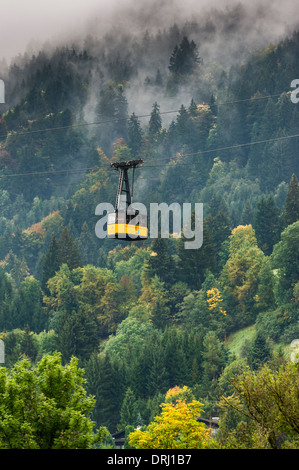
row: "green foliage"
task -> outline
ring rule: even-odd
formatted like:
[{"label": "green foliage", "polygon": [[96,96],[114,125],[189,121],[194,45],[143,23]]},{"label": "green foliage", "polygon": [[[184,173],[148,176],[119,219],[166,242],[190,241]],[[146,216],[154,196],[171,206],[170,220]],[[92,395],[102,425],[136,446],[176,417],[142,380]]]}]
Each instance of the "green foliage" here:
[{"label": "green foliage", "polygon": [[136,398],[133,392],[129,387],[126,391],[122,405],[120,411],[120,419],[119,428],[123,430],[126,426],[130,425],[132,426],[137,425],[138,407],[137,408]]},{"label": "green foliage", "polygon": [[47,255],[45,257],[43,265],[43,275],[42,282],[44,290],[47,292],[47,281],[54,276],[59,269],[62,264],[66,264],[71,270],[78,267],[81,263],[80,259],[80,255],[76,244],[70,235],[68,229],[65,227],[57,243],[55,235],[52,238]]},{"label": "green foliage", "polygon": [[254,231],[251,225],[247,226],[240,226],[234,229],[230,237],[229,253],[229,257],[225,265],[221,275],[221,279],[225,290],[231,295],[238,309],[238,316],[236,319],[240,326],[245,326],[254,321],[255,315],[255,297],[258,287],[258,276],[266,261],[264,253],[258,247]]},{"label": "green foliage", "polygon": [[237,448],[260,448],[264,449],[293,448],[298,448],[298,408],[297,404],[298,386],[298,365],[293,363],[287,363],[273,370],[267,365],[254,372],[249,369],[241,370],[233,379],[233,385],[235,394],[228,397],[222,397],[221,406],[224,410],[232,409],[250,421],[247,427],[247,443],[243,441],[240,427],[229,436],[227,440],[228,445]]},{"label": "green foliage", "polygon": [[48,281],[49,295],[44,297],[44,301],[47,312],[51,315],[50,319],[57,334],[59,345],[64,351],[63,357],[68,358],[74,354],[84,357],[92,352],[101,337],[106,337],[115,330],[120,321],[125,317],[126,306],[123,302],[123,293],[125,293],[125,286],[117,282],[114,273],[105,268],[97,268],[91,265],[71,270],[64,263],[55,276]]},{"label": "green foliage", "polygon": [[286,225],[290,225],[296,222],[299,218],[299,183],[297,178],[295,174],[293,174],[289,183],[288,190],[286,197],[285,208],[284,206],[283,215],[284,221]]},{"label": "green foliage", "polygon": [[138,449],[199,449],[208,448],[210,439],[209,432],[202,423],[198,422],[198,416],[200,416],[202,404],[195,400],[190,403],[183,401],[179,401],[174,405],[171,403],[164,403],[162,406],[162,411],[161,415],[155,417],[155,420],[144,430],[135,430],[129,437],[129,444]]},{"label": "green foliage", "polygon": [[51,356],[44,356],[36,366],[32,365],[29,360],[21,360],[10,370],[0,367],[0,388],[1,402],[0,413],[1,417],[0,432],[0,448],[5,449],[58,449],[91,448],[94,444],[102,439],[106,432],[102,426],[95,435],[93,429],[94,423],[90,420],[89,415],[94,405],[94,399],[86,394],[84,387],[83,370],[77,367],[77,359],[72,358],[68,365],[62,366],[59,354]]},{"label": "green foliage", "polygon": [[103,353],[109,355],[113,360],[118,359],[120,360],[124,358],[129,362],[139,355],[144,346],[145,341],[149,341],[154,332],[154,328],[152,322],[139,320],[129,316],[118,325],[116,332],[114,336],[110,336],[109,340],[104,343],[103,348]]},{"label": "green foliage", "polygon": [[273,196],[270,194],[268,198],[262,197],[257,203],[254,223],[253,225],[259,247],[263,250],[266,255],[270,255],[272,253],[273,247],[279,240],[280,230],[279,212],[275,204]]},{"label": "green foliage", "polygon": [[280,303],[288,302],[293,296],[293,290],[296,282],[298,282],[299,275],[298,268],[298,250],[299,220],[286,228],[281,235],[281,241],[275,245],[272,256],[272,264],[274,268],[278,269],[278,299]]},{"label": "green foliage", "polygon": [[[2,385],[10,382],[13,393],[24,390],[24,397],[32,396],[32,402],[16,400],[16,393],[7,403],[8,389],[0,408],[5,415],[2,423],[12,443],[21,446],[92,446],[91,421],[78,420],[72,411],[55,413],[64,395],[57,384],[64,381],[70,403],[78,395],[67,388],[72,380],[63,373],[70,366],[74,372],[76,359],[85,366],[88,392],[94,396],[94,408],[86,406],[98,426],[108,426],[110,433],[124,427],[128,449],[130,426],[148,425],[161,415],[161,403],[167,403],[166,391],[188,386],[188,397],[204,403],[205,417],[221,413],[216,403],[222,393],[231,395],[239,366],[249,365],[256,387],[256,395],[247,375],[243,375],[238,397],[227,398],[231,406],[222,413],[221,445],[229,447],[273,446],[272,434],[290,433],[289,446],[296,446],[296,437],[279,414],[279,432],[274,428],[270,392],[259,376],[261,364],[282,364],[282,357],[271,352],[278,342],[285,348],[298,335],[298,302],[299,298],[298,263],[298,139],[287,137],[297,133],[298,109],[283,90],[290,77],[297,74],[299,34],[255,54],[231,68],[229,63],[200,61],[193,37],[204,38],[199,43],[203,52],[206,34],[195,21],[181,30],[176,26],[156,34],[145,33],[142,42],[126,36],[119,44],[108,35],[105,39],[86,38],[82,51],[78,46],[58,48],[45,54],[24,58],[8,69],[12,105],[0,117],[1,144],[0,155],[0,335],[5,345],[7,369],[1,369]],[[98,239],[93,231],[96,223],[95,208],[102,201],[114,203],[118,172],[111,171],[110,162],[141,157],[146,165],[135,173],[135,197],[148,206],[152,202],[204,202],[203,245],[199,250],[185,250],[183,237],[131,243]],[[248,411],[251,405],[243,399],[250,388],[265,420],[257,424]],[[148,123],[127,110],[153,103]],[[47,369],[44,396],[39,393],[43,379],[36,377],[40,359]],[[84,124],[95,117],[100,122],[89,133]],[[164,115],[166,103],[178,111],[169,119]],[[280,376],[264,374],[269,383],[279,383]],[[286,410],[293,408],[293,400],[283,399]],[[113,448],[110,436],[99,446]],[[41,422],[32,415],[41,409]],[[63,436],[62,425],[70,426]],[[177,101],[188,96],[189,103]],[[175,409],[170,410],[169,418],[173,418]],[[190,444],[180,436],[176,440]],[[29,421],[21,422],[22,413]]]},{"label": "green foliage", "polygon": [[250,365],[253,370],[257,370],[261,365],[265,363],[270,359],[271,355],[271,349],[264,335],[260,332],[258,332],[251,345],[248,353],[248,357]]}]

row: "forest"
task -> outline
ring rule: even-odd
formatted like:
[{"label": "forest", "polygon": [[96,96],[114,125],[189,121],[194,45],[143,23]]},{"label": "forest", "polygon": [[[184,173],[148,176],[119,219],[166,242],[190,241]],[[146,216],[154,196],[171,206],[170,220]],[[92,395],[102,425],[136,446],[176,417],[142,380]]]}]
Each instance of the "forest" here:
[{"label": "forest", "polygon": [[[155,33],[146,30],[142,37],[87,36],[83,42],[40,50],[39,54],[18,56],[10,66],[1,65],[0,74],[6,85],[6,102],[0,105],[0,338],[5,348],[5,359],[0,368],[0,448],[116,448],[111,435],[121,430],[126,432],[125,448],[299,449],[298,360],[291,347],[299,337],[299,105],[291,101],[291,81],[299,77],[299,32],[230,62],[224,53],[210,59],[205,44],[213,38],[214,28],[203,30],[194,22]],[[101,201],[114,204],[119,176],[110,163],[140,158],[145,162],[135,173],[134,199],[148,206],[152,202],[203,203],[203,246],[196,250],[185,250],[183,236],[131,242],[96,238],[96,207]],[[213,435],[197,417],[209,420],[217,416],[219,425]],[[180,433],[170,424],[178,419],[183,423]],[[178,436],[170,442],[165,439],[174,433]]]}]

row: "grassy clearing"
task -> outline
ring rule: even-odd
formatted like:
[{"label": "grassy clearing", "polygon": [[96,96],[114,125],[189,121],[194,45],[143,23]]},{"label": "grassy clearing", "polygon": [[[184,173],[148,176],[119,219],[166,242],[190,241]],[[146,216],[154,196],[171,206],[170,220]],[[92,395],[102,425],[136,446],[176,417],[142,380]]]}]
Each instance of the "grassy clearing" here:
[{"label": "grassy clearing", "polygon": [[251,341],[253,338],[255,334],[255,324],[250,326],[242,329],[230,335],[227,340],[227,346],[232,354],[234,354],[237,358],[240,357],[240,353],[242,347],[246,341]]}]

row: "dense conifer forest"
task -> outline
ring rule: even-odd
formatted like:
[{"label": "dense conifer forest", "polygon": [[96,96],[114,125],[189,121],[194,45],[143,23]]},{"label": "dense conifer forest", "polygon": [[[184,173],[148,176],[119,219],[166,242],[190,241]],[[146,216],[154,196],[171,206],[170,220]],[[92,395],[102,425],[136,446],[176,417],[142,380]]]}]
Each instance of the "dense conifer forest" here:
[{"label": "dense conifer forest", "polygon": [[[291,100],[291,81],[299,77],[299,33],[295,31],[283,39],[251,51],[212,55],[207,47],[216,35],[212,22],[203,29],[195,22],[155,32],[145,31],[142,36],[107,34],[103,39],[87,35],[83,41],[41,49],[36,55],[19,55],[8,67],[3,64],[0,73],[6,85],[6,101],[0,105],[0,337],[5,347],[5,363],[1,364],[0,397],[9,394],[4,384],[19,378],[19,391],[26,381],[25,369],[47,374],[47,380],[39,382],[43,395],[59,393],[51,390],[51,369],[59,374],[72,374],[82,396],[80,413],[89,415],[94,427],[86,421],[79,424],[83,438],[37,439],[39,431],[33,416],[26,429],[7,439],[8,426],[18,427],[21,411],[8,400],[0,409],[0,447],[92,447],[113,448],[112,433],[126,429],[126,448],[147,446],[135,437],[129,442],[128,435],[139,425],[144,433],[159,433],[148,425],[172,412],[178,404],[201,403],[195,412],[207,421],[218,416],[219,429],[212,437],[204,430],[191,445],[212,448],[299,448],[298,360],[291,360],[292,342],[299,338],[298,306],[299,298],[299,105]],[[96,206],[103,201],[114,204],[119,174],[110,167],[111,162],[141,158],[145,162],[135,173],[134,199],[148,206],[152,202],[204,203],[203,246],[196,250],[185,250],[183,236],[132,242],[96,238]],[[101,442],[95,443],[92,429],[100,429]],[[57,417],[57,434],[65,430]],[[223,20],[229,36],[228,17]],[[75,408],[78,398],[69,398]],[[44,419],[49,414],[43,407]]]}]

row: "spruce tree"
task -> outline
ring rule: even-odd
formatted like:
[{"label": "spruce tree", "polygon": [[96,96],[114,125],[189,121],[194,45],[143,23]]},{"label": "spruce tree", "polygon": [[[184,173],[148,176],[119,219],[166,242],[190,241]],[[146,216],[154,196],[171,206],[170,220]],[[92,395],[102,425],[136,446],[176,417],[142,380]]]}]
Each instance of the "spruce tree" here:
[{"label": "spruce tree", "polygon": [[120,408],[124,391],[122,382],[119,378],[119,373],[116,366],[112,364],[108,355],[103,356],[96,354],[92,354],[85,367],[86,373],[88,393],[94,395],[96,400],[96,405],[93,414],[93,418],[97,423],[108,427],[110,432],[114,433],[117,429],[117,424],[119,421],[119,416]]},{"label": "spruce tree", "polygon": [[249,351],[249,359],[251,366],[254,370],[256,370],[263,364],[270,359],[271,355],[271,351],[269,346],[266,340],[264,335],[262,333],[258,332],[253,342]]},{"label": "spruce tree", "polygon": [[149,281],[153,279],[156,274],[162,282],[164,282],[166,287],[168,287],[172,284],[174,280],[175,270],[175,264],[169,248],[169,243],[166,239],[162,238],[158,238],[153,241],[152,248],[152,256],[150,256],[144,268],[144,278]]},{"label": "spruce tree", "polygon": [[59,240],[58,251],[58,257],[59,265],[67,264],[70,270],[74,269],[80,266],[81,264],[80,256],[78,248],[75,242],[68,231],[66,226],[63,231]]},{"label": "spruce tree", "polygon": [[254,211],[252,206],[249,200],[246,200],[246,202],[242,212],[241,217],[240,224],[243,225],[249,225],[249,224],[253,225],[254,217]]},{"label": "spruce tree", "polygon": [[133,156],[136,157],[141,147],[142,141],[142,131],[140,123],[138,119],[135,114],[134,112],[130,118],[128,125],[128,144],[131,150]]},{"label": "spruce tree", "polygon": [[150,396],[154,396],[158,392],[166,393],[168,386],[168,379],[167,375],[165,352],[162,344],[159,340],[154,343],[151,351],[149,352],[150,356],[150,364],[149,373],[147,379],[147,388]]},{"label": "spruce tree", "polygon": [[51,240],[48,253],[45,255],[43,264],[42,273],[42,288],[45,293],[48,293],[47,284],[48,280],[54,276],[59,269],[62,264],[67,264],[70,270],[74,269],[80,266],[81,264],[80,254],[77,246],[75,242],[70,235],[67,227],[65,227],[58,242],[56,238],[54,234]]},{"label": "spruce tree", "polygon": [[26,326],[20,343],[22,354],[23,354],[32,361],[35,361],[37,355],[38,349],[36,342],[34,340],[33,334],[30,330],[29,326],[27,324]]},{"label": "spruce tree", "polygon": [[261,269],[258,278],[258,287],[256,299],[257,305],[259,312],[265,311],[269,311],[271,309],[275,308],[275,297],[274,293],[275,281],[274,275],[269,261],[267,261]]},{"label": "spruce tree", "polygon": [[297,177],[293,173],[289,183],[285,206],[283,211],[283,215],[284,221],[286,226],[291,224],[299,220],[299,183]]},{"label": "spruce tree", "polygon": [[155,102],[151,113],[149,124],[149,131],[150,135],[154,136],[155,135],[162,129],[162,122],[160,112],[160,108],[157,102]]},{"label": "spruce tree", "polygon": [[56,271],[58,271],[60,265],[59,256],[59,247],[55,235],[53,235],[50,244],[48,253],[45,255],[42,270],[42,288],[44,292],[48,292],[47,285],[46,285],[48,280],[55,275]]},{"label": "spruce tree", "polygon": [[257,241],[259,247],[263,250],[266,255],[270,255],[272,253],[273,247],[279,240],[280,230],[279,212],[274,200],[274,199],[271,193],[268,197],[262,196],[258,202],[256,208],[254,219],[254,226]]},{"label": "spruce tree", "polygon": [[192,73],[197,67],[200,61],[198,54],[197,47],[193,40],[189,41],[187,37],[184,37],[181,42],[179,46],[177,44],[175,47],[170,58],[169,65],[169,69],[173,74],[180,75],[187,75]]},{"label": "spruce tree", "polygon": [[97,246],[95,237],[92,234],[90,230],[86,221],[85,220],[82,227],[80,236],[78,240],[78,247],[82,260],[83,265],[91,264],[95,264],[98,253],[97,252]]},{"label": "spruce tree", "polygon": [[122,405],[120,411],[120,418],[119,429],[124,429],[127,425],[131,425],[136,426],[137,421],[138,409],[135,395],[129,386],[126,391]]}]

